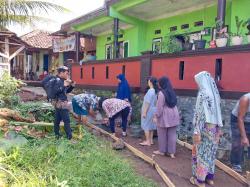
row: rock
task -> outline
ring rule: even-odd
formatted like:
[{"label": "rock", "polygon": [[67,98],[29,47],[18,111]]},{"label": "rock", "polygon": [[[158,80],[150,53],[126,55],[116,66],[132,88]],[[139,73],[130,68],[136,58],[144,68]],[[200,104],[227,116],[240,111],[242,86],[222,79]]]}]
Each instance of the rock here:
[{"label": "rock", "polygon": [[125,148],[125,144],[124,144],[123,140],[119,139],[114,143],[112,144],[112,148],[115,150],[121,150]]}]

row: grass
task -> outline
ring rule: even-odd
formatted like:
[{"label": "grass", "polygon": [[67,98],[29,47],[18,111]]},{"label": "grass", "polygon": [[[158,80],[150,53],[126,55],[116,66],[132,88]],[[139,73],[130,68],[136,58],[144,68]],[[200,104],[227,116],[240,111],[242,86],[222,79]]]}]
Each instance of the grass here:
[{"label": "grass", "polygon": [[71,144],[68,140],[62,139],[57,141],[52,139],[33,140],[23,147],[11,149],[7,152],[0,151],[0,180],[8,186],[59,186],[64,187],[68,186],[83,187],[138,187],[152,187],[157,185],[154,182],[137,175],[130,164],[110,148],[110,146],[104,142],[99,140],[88,133],[89,132],[84,131],[84,137],[82,141],[76,144]]}]

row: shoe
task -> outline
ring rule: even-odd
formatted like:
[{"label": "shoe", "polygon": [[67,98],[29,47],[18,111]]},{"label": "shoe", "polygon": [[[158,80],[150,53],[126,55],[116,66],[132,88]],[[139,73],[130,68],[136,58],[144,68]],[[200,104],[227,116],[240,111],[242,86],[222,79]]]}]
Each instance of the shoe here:
[{"label": "shoe", "polygon": [[150,144],[145,141],[138,144],[141,144],[139,145],[146,146],[151,146],[151,144]]},{"label": "shoe", "polygon": [[240,165],[232,165],[232,169],[237,172],[240,173],[242,173],[242,169]]},{"label": "shoe", "polygon": [[125,137],[127,136],[127,133],[126,132],[122,132],[122,136]]}]

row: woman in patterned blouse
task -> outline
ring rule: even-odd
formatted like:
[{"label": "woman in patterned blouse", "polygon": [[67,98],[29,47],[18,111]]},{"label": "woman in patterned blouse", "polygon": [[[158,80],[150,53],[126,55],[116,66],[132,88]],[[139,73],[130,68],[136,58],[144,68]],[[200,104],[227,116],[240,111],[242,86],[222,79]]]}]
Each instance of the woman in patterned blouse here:
[{"label": "woman in patterned blouse", "polygon": [[99,104],[99,108],[102,108],[106,114],[109,119],[110,126],[112,134],[115,135],[115,119],[121,115],[122,119],[122,131],[123,129],[122,135],[125,136],[126,136],[126,129],[128,117],[129,114],[132,109],[130,103],[124,100],[119,99],[115,98],[111,98],[109,99],[100,99]]}]

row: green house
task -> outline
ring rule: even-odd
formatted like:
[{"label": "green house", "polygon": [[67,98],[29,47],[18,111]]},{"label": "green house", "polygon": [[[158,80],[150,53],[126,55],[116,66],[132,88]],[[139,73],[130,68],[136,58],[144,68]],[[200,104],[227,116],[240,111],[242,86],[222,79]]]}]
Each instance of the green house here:
[{"label": "green house", "polygon": [[[250,0],[106,0],[105,5],[101,8],[81,17],[77,18],[66,23],[61,26],[61,31],[68,32],[78,32],[87,37],[96,37],[96,56],[97,60],[101,60],[117,58],[123,58],[136,56],[140,56],[142,52],[151,51],[154,53],[164,53],[170,51],[168,44],[170,36],[178,39],[179,44],[185,41],[192,42],[195,40],[206,40],[206,48],[210,47],[210,41],[215,39],[215,34],[216,19],[222,20],[228,33],[236,33],[236,27],[235,16],[240,17],[238,18],[246,21],[249,17]],[[245,36],[247,32],[247,28],[241,28],[241,33],[244,38],[244,45],[248,42]]]}]

